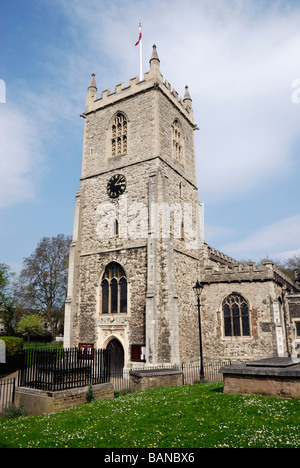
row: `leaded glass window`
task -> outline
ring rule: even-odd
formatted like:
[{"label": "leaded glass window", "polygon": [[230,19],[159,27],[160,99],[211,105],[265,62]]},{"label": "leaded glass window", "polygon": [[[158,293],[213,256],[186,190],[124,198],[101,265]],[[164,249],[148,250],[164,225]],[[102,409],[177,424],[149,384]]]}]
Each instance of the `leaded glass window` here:
[{"label": "leaded glass window", "polygon": [[237,293],[233,293],[226,297],[223,302],[222,307],[224,319],[224,332],[225,336],[250,336],[249,309],[248,303],[244,297]]},{"label": "leaded glass window", "polygon": [[127,313],[127,282],[126,275],[122,267],[118,263],[114,262],[108,264],[105,270],[102,280],[101,286],[102,310],[102,314],[123,313]]}]

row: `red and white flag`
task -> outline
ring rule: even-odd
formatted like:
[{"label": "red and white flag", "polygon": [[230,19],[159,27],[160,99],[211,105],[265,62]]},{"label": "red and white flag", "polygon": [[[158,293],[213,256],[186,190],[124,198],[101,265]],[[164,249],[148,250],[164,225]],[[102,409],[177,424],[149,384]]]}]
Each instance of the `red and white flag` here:
[{"label": "red and white flag", "polygon": [[139,36],[138,40],[135,45],[136,46],[139,44],[142,38],[142,30],[141,25],[140,23],[139,30]]},{"label": "red and white flag", "polygon": [[136,47],[139,43],[140,45],[139,49],[140,61],[140,80],[141,82],[143,78],[142,67],[142,26],[140,21],[139,26],[139,36],[138,40],[135,44]]}]

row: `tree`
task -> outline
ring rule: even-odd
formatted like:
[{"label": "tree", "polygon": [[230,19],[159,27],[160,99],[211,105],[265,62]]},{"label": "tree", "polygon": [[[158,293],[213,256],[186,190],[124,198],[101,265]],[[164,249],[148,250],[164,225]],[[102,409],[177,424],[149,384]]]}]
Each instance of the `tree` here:
[{"label": "tree", "polygon": [[10,272],[10,267],[4,263],[0,263],[0,304],[3,304],[9,300],[11,295],[9,290],[10,280],[11,278],[14,274]]},{"label": "tree", "polygon": [[15,273],[10,272],[10,267],[4,263],[0,263],[0,308],[1,320],[4,326],[6,334],[13,334],[14,332],[13,323],[14,325],[15,311],[15,305],[14,301],[13,294],[10,287],[11,280]]},{"label": "tree", "polygon": [[69,250],[71,241],[71,237],[60,233],[58,236],[50,238],[45,236],[38,244],[36,249],[29,257],[24,259],[23,266],[15,286],[19,304],[24,309],[34,311],[41,313],[43,317],[50,325],[52,336],[54,338],[60,333],[62,333],[64,304],[67,290],[68,266]]},{"label": "tree", "polygon": [[300,255],[294,255],[294,256],[282,261],[283,260],[271,260],[268,258],[261,260],[261,262],[265,260],[269,260],[273,262],[275,266],[277,266],[280,270],[294,281],[300,282]]},{"label": "tree", "polygon": [[285,268],[290,271],[293,272],[294,276],[294,280],[295,279],[298,281],[300,281],[300,255],[294,255],[294,256],[288,259],[287,260],[285,263]]},{"label": "tree", "polygon": [[29,315],[24,315],[20,320],[17,327],[17,332],[22,334],[26,334],[28,338],[28,344],[30,340],[30,335],[35,332],[41,334],[42,334],[44,330],[42,322],[42,318],[39,315],[35,314],[27,314]]},{"label": "tree", "polygon": [[294,255],[294,256],[287,259],[283,261],[274,261],[274,264],[284,273],[288,276],[294,281],[298,281],[299,283],[300,277],[300,256]]}]

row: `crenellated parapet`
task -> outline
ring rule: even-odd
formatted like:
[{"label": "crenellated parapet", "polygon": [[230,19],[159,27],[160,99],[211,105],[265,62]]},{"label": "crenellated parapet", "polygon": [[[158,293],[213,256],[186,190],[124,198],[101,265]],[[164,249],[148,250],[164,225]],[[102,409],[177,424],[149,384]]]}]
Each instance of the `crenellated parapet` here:
[{"label": "crenellated parapet", "polygon": [[165,81],[160,71],[160,63],[155,46],[154,44],[152,56],[150,60],[150,70],[144,74],[144,78],[141,82],[138,76],[130,79],[126,87],[124,81],[116,85],[114,91],[110,89],[103,90],[101,93],[101,97],[97,98],[97,89],[95,81],[95,76],[93,73],[91,82],[88,91],[84,116],[101,108],[114,105],[119,101],[125,100],[140,93],[144,93],[152,89],[158,89],[170,100],[175,104],[182,114],[194,125],[193,118],[192,100],[187,85],[185,88],[185,93],[183,98],[179,96],[179,94],[166,79]]},{"label": "crenellated parapet", "polygon": [[206,267],[204,268],[202,282],[207,284],[214,283],[231,283],[254,282],[275,281],[276,283],[286,287],[288,291],[292,291],[297,290],[295,283],[270,261],[265,261],[258,265],[254,262],[247,262],[246,264],[240,263],[229,265],[218,265]]},{"label": "crenellated parapet", "polygon": [[239,262],[234,259],[226,254],[216,249],[209,246],[207,246],[207,256],[209,260],[213,261],[226,266],[231,267],[235,265],[239,265]]}]

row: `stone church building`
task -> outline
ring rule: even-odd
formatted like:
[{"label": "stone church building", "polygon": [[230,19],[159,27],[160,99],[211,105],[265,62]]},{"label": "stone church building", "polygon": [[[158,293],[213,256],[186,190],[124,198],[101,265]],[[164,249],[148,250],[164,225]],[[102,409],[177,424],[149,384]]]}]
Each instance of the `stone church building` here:
[{"label": "stone church building", "polygon": [[110,348],[115,367],[133,367],[145,363],[149,365],[172,364],[197,361],[200,353],[197,299],[193,287],[198,279],[203,286],[201,301],[201,319],[204,362],[223,360],[244,361],[255,358],[277,356],[300,356],[300,286],[285,275],[270,262],[264,262],[259,269],[255,263],[242,264],[207,245],[204,238],[202,208],[198,195],[194,141],[194,132],[197,128],[194,122],[192,100],[187,86],[182,99],[160,73],[160,61],[154,45],[149,70],[142,81],[137,77],[130,80],[128,86],[119,83],[113,92],[105,89],[98,98],[94,74],[88,88],[85,111],[82,115],[85,121],[81,179],[75,202],[73,238],[70,250],[68,291],[65,307],[65,324],[64,347],[92,344],[97,348]]}]

